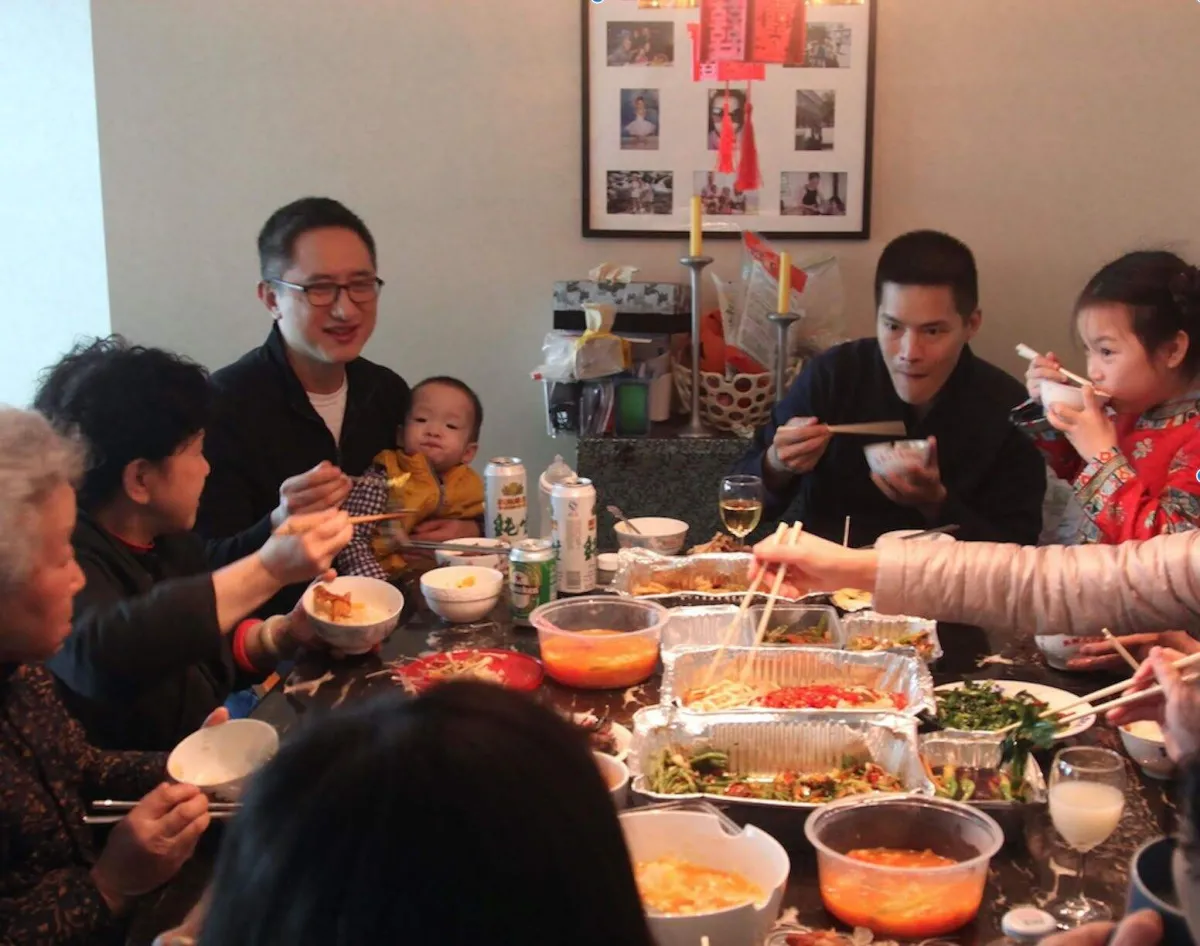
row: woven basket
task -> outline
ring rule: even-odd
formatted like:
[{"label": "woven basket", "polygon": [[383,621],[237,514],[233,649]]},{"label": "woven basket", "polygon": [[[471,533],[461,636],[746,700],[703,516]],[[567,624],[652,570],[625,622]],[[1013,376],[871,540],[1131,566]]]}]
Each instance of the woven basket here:
[{"label": "woven basket", "polygon": [[[775,387],[774,372],[754,374],[738,374],[728,379],[724,374],[701,371],[700,407],[702,419],[710,426],[721,430],[752,429],[764,425],[769,419],[775,403]],[[691,407],[691,368],[677,362],[672,365],[675,383],[686,413]],[[789,369],[786,380],[789,387],[804,363],[797,360]]]}]

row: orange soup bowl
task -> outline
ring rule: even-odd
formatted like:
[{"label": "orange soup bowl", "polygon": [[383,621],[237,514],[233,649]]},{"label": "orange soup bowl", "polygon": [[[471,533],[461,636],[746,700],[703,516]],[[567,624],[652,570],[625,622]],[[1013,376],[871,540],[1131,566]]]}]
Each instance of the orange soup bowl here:
[{"label": "orange soup bowl", "polygon": [[[819,886],[826,910],[851,927],[866,927],[878,935],[921,941],[946,934],[971,922],[979,912],[991,859],[1003,845],[1003,831],[989,815],[964,803],[917,796],[889,797],[872,798],[851,797],[825,805],[808,818],[804,832],[817,851]],[[933,860],[946,866],[921,866]]]},{"label": "orange soup bowl", "polygon": [[545,673],[563,685],[585,689],[615,689],[628,687],[645,682],[657,669],[661,633],[668,617],[668,610],[655,602],[605,596],[563,599],[541,606],[532,613],[530,620],[537,631]]}]

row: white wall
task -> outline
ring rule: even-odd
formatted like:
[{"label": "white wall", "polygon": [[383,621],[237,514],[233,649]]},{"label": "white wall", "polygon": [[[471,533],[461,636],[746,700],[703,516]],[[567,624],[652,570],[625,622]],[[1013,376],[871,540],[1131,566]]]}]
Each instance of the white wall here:
[{"label": "white wall", "polygon": [[108,303],[89,6],[87,0],[0,0],[0,169],[0,273],[3,343],[0,347],[0,402],[24,407],[31,399],[38,372],[71,345],[77,335],[108,334]]},{"label": "white wall", "polygon": [[[216,367],[259,341],[268,324],[254,297],[254,233],[271,209],[304,193],[336,195],[365,216],[380,241],[382,275],[389,281],[370,355],[414,379],[435,371],[461,375],[479,388],[488,410],[483,455],[515,451],[537,468],[555,451],[544,432],[538,391],[527,378],[548,323],[551,281],[578,276],[603,259],[637,263],[647,278],[677,278],[681,243],[584,240],[579,236],[579,1],[510,0],[500,3],[393,0],[338,4],[325,0],[103,0],[94,5],[95,57],[114,325],[141,340],[179,348]],[[884,241],[913,226],[940,226],[971,242],[980,259],[987,324],[978,348],[1009,369],[1018,369],[1013,342],[1063,349],[1070,301],[1094,268],[1126,248],[1169,241],[1200,260],[1200,189],[1195,186],[1200,140],[1195,95],[1200,86],[1200,4],[1189,0],[879,0],[873,240],[828,246],[842,257],[854,330],[872,328],[871,273]],[[733,275],[736,248],[713,243],[721,269]]]}]

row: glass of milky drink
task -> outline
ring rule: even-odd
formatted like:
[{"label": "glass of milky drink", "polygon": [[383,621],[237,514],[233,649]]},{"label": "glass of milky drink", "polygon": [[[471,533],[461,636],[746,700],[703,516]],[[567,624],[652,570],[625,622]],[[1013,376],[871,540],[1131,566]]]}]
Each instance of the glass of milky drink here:
[{"label": "glass of milky drink", "polygon": [[1090,747],[1075,747],[1061,750],[1055,757],[1050,779],[1049,802],[1051,818],[1056,829],[1065,842],[1079,853],[1078,896],[1059,898],[1044,908],[1054,916],[1060,928],[1069,929],[1087,923],[1111,919],[1111,911],[1107,904],[1087,897],[1084,892],[1086,854],[1109,838],[1119,823],[1125,804],[1126,772],[1124,759],[1114,751]]}]

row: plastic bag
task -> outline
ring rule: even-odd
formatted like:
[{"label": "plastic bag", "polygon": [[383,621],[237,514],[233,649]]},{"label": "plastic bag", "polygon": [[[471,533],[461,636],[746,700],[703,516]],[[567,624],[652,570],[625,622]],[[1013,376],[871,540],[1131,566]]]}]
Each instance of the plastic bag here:
[{"label": "plastic bag", "polygon": [[[845,339],[844,290],[838,260],[831,255],[793,262],[790,310],[802,318],[791,327],[788,340],[790,357],[795,358],[822,351]],[[743,254],[741,296],[736,305],[737,317],[733,344],[767,366],[775,364],[776,328],[767,318],[777,308],[779,253],[768,241],[754,233],[744,233],[743,238]]]}]

